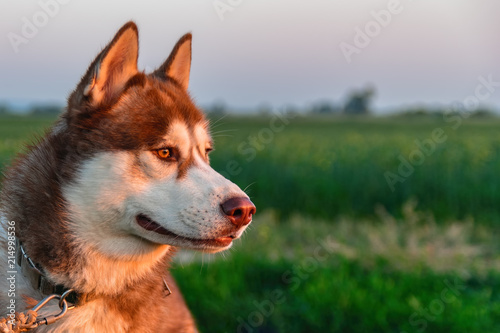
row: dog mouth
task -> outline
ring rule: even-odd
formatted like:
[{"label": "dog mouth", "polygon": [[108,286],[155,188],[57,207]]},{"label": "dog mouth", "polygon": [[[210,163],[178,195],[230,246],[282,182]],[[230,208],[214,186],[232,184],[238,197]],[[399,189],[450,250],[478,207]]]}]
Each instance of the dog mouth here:
[{"label": "dog mouth", "polygon": [[233,234],[213,239],[200,239],[183,236],[174,233],[166,229],[156,222],[147,216],[143,214],[136,215],[137,224],[145,230],[152,231],[156,233],[174,238],[176,241],[187,242],[198,246],[221,247],[226,247],[231,244],[232,241],[238,237]]}]

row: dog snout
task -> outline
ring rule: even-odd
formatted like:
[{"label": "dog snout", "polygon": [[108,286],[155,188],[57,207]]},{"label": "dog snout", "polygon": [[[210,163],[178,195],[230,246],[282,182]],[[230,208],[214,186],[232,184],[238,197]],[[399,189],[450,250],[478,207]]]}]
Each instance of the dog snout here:
[{"label": "dog snout", "polygon": [[255,206],[249,199],[242,197],[235,197],[229,199],[223,203],[221,205],[222,210],[232,223],[239,228],[248,224],[251,222],[253,214],[257,211]]}]

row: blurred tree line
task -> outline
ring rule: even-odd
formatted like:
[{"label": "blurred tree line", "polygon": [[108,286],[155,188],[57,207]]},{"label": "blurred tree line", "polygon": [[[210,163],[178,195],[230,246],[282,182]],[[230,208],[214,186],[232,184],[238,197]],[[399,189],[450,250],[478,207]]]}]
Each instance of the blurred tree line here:
[{"label": "blurred tree line", "polygon": [[[364,116],[374,114],[373,109],[373,101],[376,95],[376,88],[370,84],[362,88],[350,90],[342,102],[321,101],[305,108],[300,108],[293,106],[287,106],[280,109],[289,114],[316,115],[333,115]],[[208,114],[210,118],[219,118],[229,114],[238,113],[252,115],[269,116],[273,114],[275,108],[269,104],[262,104],[256,108],[235,112],[235,108],[229,107],[222,100],[218,100],[211,105],[202,108]],[[36,104],[31,106],[26,109],[16,110],[5,104],[0,104],[0,115],[13,113],[40,116],[56,116],[61,113],[64,109],[63,105],[53,104]],[[394,116],[414,117],[427,116],[432,116],[441,117],[446,113],[456,113],[463,112],[463,110],[451,110],[446,107],[435,107],[422,106],[418,107],[408,108],[397,110],[389,115]],[[477,117],[494,117],[499,115],[492,110],[482,107],[475,110],[468,111],[468,116]]]},{"label": "blurred tree line", "polygon": [[10,107],[6,104],[0,104],[0,115],[11,114],[22,114],[40,116],[56,116],[60,114],[64,110],[63,106],[55,104],[39,104],[33,105],[25,109],[20,110],[15,108]]},{"label": "blurred tree line", "polygon": [[333,114],[356,115],[367,115],[372,113],[372,102],[375,95],[375,89],[371,86],[362,89],[352,90],[347,96],[346,100],[343,104],[337,105],[328,102],[324,102],[313,105],[309,111],[309,113],[314,114]]},{"label": "blurred tree line", "polygon": [[[334,104],[328,101],[320,102],[313,105],[306,110],[301,110],[295,107],[289,106],[285,108],[286,112],[296,114],[301,113],[325,115],[368,115],[372,113],[372,103],[375,96],[375,88],[371,86],[360,89],[356,89],[349,92],[344,103],[340,104]],[[210,106],[203,108],[211,117],[218,117],[232,113],[230,108],[228,108],[222,101],[218,101]],[[257,113],[264,116],[272,114],[273,107],[266,104],[261,104],[257,109]]]}]

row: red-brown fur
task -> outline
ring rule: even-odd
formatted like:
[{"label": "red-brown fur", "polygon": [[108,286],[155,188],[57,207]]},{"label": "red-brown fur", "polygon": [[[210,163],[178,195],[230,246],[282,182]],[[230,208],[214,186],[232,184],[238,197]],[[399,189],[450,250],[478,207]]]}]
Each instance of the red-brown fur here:
[{"label": "red-brown fur", "polygon": [[[99,152],[121,150],[133,152],[146,149],[156,149],[170,123],[175,119],[180,119],[191,126],[205,123],[205,118],[192,102],[188,94],[174,79],[162,74],[166,73],[171,61],[171,57],[154,74],[148,75],[139,72],[129,79],[118,95],[108,90],[105,99],[97,104],[83,92],[93,79],[98,65],[123,32],[128,29],[137,29],[134,23],[128,23],[118,33],[115,38],[94,60],[78,86],[68,99],[67,109],[47,135],[27,148],[25,153],[19,156],[6,173],[0,200],[1,208],[7,219],[17,222],[17,235],[21,240],[32,259],[46,271],[61,274],[78,270],[83,260],[73,245],[73,235],[69,233],[67,214],[61,191],[61,186],[72,182],[82,162]],[[153,268],[155,273],[129,286],[127,292],[111,296],[90,293],[82,296],[83,300],[101,298],[106,299],[106,307],[102,311],[110,311],[110,321],[115,313],[124,315],[126,320],[133,324],[132,332],[176,332],[191,331],[194,326],[192,318],[173,280],[167,272],[169,254]],[[164,297],[163,277],[168,280],[174,295]],[[186,161],[179,169],[179,176],[187,168],[190,162]],[[179,43],[191,38],[188,34]],[[110,65],[119,67],[120,63]]]}]

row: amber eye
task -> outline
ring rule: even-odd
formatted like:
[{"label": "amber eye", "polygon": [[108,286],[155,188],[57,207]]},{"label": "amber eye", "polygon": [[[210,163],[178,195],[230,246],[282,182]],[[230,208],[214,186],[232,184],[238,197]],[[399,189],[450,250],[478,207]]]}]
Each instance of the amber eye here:
[{"label": "amber eye", "polygon": [[169,159],[173,158],[172,148],[163,148],[154,151],[157,156],[161,159]]}]

